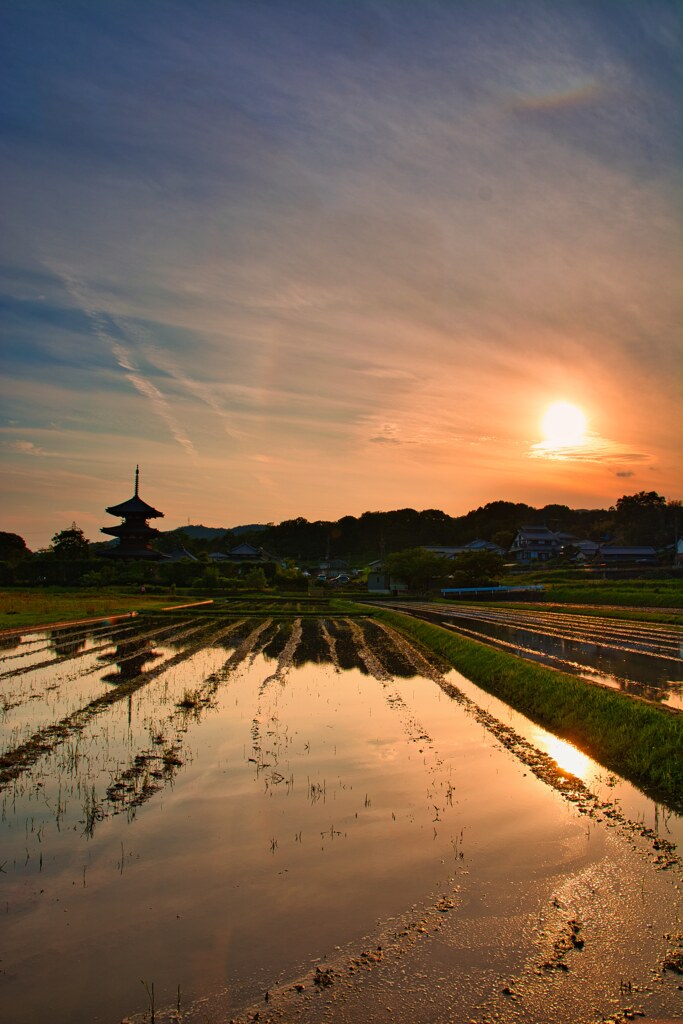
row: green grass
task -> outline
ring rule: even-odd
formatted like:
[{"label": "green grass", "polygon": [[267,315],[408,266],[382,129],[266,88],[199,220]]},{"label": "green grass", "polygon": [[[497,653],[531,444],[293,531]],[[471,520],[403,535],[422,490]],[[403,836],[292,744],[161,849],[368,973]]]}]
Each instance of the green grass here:
[{"label": "green grass", "polygon": [[396,612],[374,609],[372,615],[434,651],[473,682],[554,733],[578,746],[601,764],[627,778],[677,809],[683,809],[683,715],[587,683],[575,677],[541,666],[532,664],[505,652],[496,651],[476,641],[461,637],[443,628]]},{"label": "green grass", "polygon": [[59,622],[110,616],[130,611],[157,612],[164,608],[212,599],[213,603],[196,609],[193,614],[240,616],[262,615],[277,618],[363,614],[355,603],[342,598],[301,594],[246,593],[242,591],[229,596],[215,597],[209,590],[203,595],[194,590],[189,594],[185,591],[179,591],[175,594],[155,594],[125,593],[113,588],[109,590],[86,590],[55,588],[42,588],[27,590],[0,590],[0,630],[22,628]]},{"label": "green grass", "polygon": [[592,584],[551,584],[547,586],[545,596],[547,600],[568,603],[597,604],[623,606],[634,606],[640,608],[683,608],[683,589],[680,584],[673,586],[646,584],[641,588],[630,581],[629,585],[616,586],[608,581],[603,584],[596,582]]},{"label": "green grass", "polygon": [[57,587],[31,590],[0,590],[0,630],[33,626],[58,622],[109,616],[131,611],[157,610],[173,603],[181,603],[182,599],[172,598],[167,595],[145,595],[138,593],[129,594],[100,591],[63,590]]},{"label": "green grass", "polygon": [[580,580],[568,580],[549,571],[539,571],[510,579],[510,583],[542,583],[545,589],[543,597],[545,601],[570,603],[636,607],[640,609],[657,608],[683,608],[683,579],[631,579],[617,580],[592,577]]}]

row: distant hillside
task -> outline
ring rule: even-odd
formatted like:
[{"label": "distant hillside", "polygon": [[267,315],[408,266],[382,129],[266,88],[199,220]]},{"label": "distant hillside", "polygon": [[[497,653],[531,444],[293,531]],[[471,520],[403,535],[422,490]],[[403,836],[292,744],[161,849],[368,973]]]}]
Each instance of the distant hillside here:
[{"label": "distant hillside", "polygon": [[222,536],[226,533],[237,535],[247,532],[258,532],[266,529],[266,526],[261,524],[253,524],[234,527],[214,528],[201,525],[189,525],[180,528],[184,534],[195,539],[205,539],[210,540]]}]

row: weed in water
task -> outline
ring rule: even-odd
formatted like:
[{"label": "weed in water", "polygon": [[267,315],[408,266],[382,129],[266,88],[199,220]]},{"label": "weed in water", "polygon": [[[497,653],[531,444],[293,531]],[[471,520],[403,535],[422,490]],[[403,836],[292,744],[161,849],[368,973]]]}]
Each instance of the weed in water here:
[{"label": "weed in water", "polygon": [[150,1003],[150,1018],[151,1024],[154,1024],[155,1020],[155,1001],[154,982],[151,983],[151,988],[144,979],[141,979],[141,983],[145,989]]}]

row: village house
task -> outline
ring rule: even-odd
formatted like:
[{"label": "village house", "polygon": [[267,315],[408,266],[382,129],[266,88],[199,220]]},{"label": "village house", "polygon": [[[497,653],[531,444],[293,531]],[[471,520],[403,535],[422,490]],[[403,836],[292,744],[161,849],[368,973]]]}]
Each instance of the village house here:
[{"label": "village house", "polygon": [[547,561],[559,555],[562,545],[558,535],[545,526],[525,526],[519,530],[510,549],[510,554],[518,564],[523,565]]},{"label": "village house", "polygon": [[506,553],[503,548],[491,541],[476,539],[464,545],[454,546],[423,545],[423,549],[442,557],[454,559],[461,555],[476,552],[490,551],[502,556]]},{"label": "village house", "polygon": [[405,591],[409,588],[404,581],[381,570],[375,570],[368,573],[368,582],[367,586],[369,595],[392,595],[396,596],[400,593]]}]

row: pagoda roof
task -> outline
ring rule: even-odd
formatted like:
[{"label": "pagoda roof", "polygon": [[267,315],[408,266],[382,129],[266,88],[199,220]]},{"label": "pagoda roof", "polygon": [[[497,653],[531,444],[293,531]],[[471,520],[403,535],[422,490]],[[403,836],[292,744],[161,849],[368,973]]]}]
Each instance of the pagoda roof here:
[{"label": "pagoda roof", "polygon": [[155,537],[160,535],[160,531],[145,524],[134,525],[129,523],[123,523],[110,527],[102,527],[100,532],[113,536],[124,538],[124,537],[147,538]]},{"label": "pagoda roof", "polygon": [[134,515],[140,515],[146,518],[163,518],[164,514],[145,502],[136,494],[126,501],[114,506],[107,507],[106,512],[113,515],[123,517]]},{"label": "pagoda roof", "polygon": [[139,483],[139,466],[136,466],[134,495],[126,501],[114,506],[106,507],[106,512],[112,515],[121,517],[136,516],[144,517],[145,519],[156,518],[163,518],[164,514],[145,502],[140,498],[138,493]]}]

